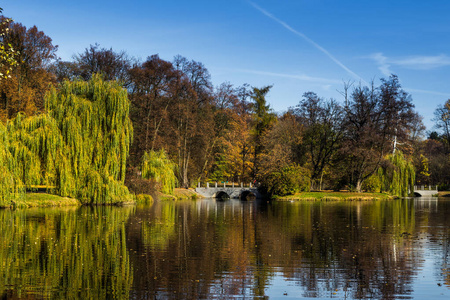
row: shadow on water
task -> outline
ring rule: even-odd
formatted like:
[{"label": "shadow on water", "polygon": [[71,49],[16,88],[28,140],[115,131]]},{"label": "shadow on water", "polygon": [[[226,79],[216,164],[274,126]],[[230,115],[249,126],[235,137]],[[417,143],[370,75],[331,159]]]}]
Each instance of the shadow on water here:
[{"label": "shadow on water", "polygon": [[223,201],[230,200],[230,196],[225,192],[219,192],[216,197],[216,200],[219,201]]}]

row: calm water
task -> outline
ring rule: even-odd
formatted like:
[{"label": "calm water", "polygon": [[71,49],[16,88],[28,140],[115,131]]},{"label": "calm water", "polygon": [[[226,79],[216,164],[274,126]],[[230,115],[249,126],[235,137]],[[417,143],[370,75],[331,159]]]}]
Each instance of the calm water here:
[{"label": "calm water", "polygon": [[297,298],[378,299],[450,299],[450,293],[450,200],[434,199],[369,202],[342,202],[270,203],[242,202],[235,200],[219,202],[210,199],[193,202],[157,203],[149,207],[99,207],[93,208],[0,210],[0,287],[1,299],[226,299],[293,299]]}]

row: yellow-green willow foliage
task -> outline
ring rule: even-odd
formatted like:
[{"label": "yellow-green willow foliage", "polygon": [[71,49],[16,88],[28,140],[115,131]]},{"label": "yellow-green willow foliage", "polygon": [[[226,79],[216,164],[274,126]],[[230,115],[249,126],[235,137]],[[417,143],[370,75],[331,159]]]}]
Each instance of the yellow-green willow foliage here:
[{"label": "yellow-green willow foliage", "polygon": [[128,299],[133,282],[133,272],[126,243],[126,223],[130,215],[134,214],[134,207],[130,206],[120,207],[110,207],[99,206],[93,207],[46,209],[6,210],[0,210],[0,259],[1,263],[0,272],[0,293],[9,295],[13,298],[38,299]]},{"label": "yellow-green willow foliage", "polygon": [[9,146],[9,141],[6,127],[0,122],[0,207],[8,206],[13,201],[20,196],[23,191],[23,184],[19,177],[17,173],[17,169],[15,166],[15,162],[11,154],[8,150]]},{"label": "yellow-green willow foliage", "polygon": [[386,157],[387,164],[378,170],[378,174],[380,177],[381,182],[382,190],[388,192],[393,195],[404,197],[408,195],[410,188],[413,188],[415,180],[415,170],[412,162],[406,158],[401,151],[397,150],[394,154],[391,154]]},{"label": "yellow-green willow foliage", "polygon": [[65,145],[66,154],[57,161],[64,166],[56,175],[56,184],[62,196],[74,195],[84,203],[94,203],[99,204],[120,202],[131,196],[124,184],[126,169],[126,161],[132,136],[132,126],[129,116],[129,102],[127,96],[127,91],[114,81],[107,82],[102,80],[100,76],[96,75],[88,82],[83,81],[65,82],[57,89],[52,89],[46,99],[46,109],[51,117],[55,120]]},{"label": "yellow-green willow foliage", "polygon": [[[20,194],[22,184],[28,187],[41,184],[52,188],[53,192],[62,196],[75,197],[83,203],[100,204],[116,203],[130,200],[131,196],[124,184],[126,163],[132,134],[132,126],[129,116],[129,103],[126,91],[115,82],[104,82],[100,76],[93,76],[89,82],[79,81],[62,83],[58,88],[52,88],[46,98],[46,113],[28,118],[21,114],[7,123],[6,130],[0,127],[0,139],[5,140],[4,147],[0,149],[0,168],[7,169],[9,173],[5,171],[0,179],[0,200],[7,202]],[[12,187],[8,182],[16,183]]]},{"label": "yellow-green willow foliage", "polygon": [[175,187],[177,183],[177,179],[174,171],[175,169],[175,165],[166,155],[165,151],[162,149],[158,152],[151,150],[149,153],[145,152],[143,157],[141,166],[142,170],[142,177],[146,179],[152,179],[159,184],[161,188],[161,192],[168,194],[172,194]]},{"label": "yellow-green willow foliage", "polygon": [[141,222],[141,237],[143,245],[147,248],[161,250],[167,250],[168,245],[169,247],[170,240],[176,236],[177,228],[176,224],[177,216],[176,209],[174,205],[163,205],[158,209],[159,214],[155,214],[152,219],[152,222]]}]

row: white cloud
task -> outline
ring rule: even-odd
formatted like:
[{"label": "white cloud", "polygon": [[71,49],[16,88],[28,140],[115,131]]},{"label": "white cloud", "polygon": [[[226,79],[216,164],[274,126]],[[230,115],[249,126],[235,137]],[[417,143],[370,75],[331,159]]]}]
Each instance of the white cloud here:
[{"label": "white cloud", "polygon": [[428,70],[429,69],[433,69],[450,65],[450,57],[443,54],[435,56],[412,56],[400,59],[394,60],[393,63],[407,68],[420,69]]},{"label": "white cloud", "polygon": [[377,62],[378,66],[379,64],[378,68],[385,76],[389,76],[393,73],[392,72],[390,69],[390,65],[388,62],[388,58],[381,53],[375,53],[369,56],[369,58],[370,58]]},{"label": "white cloud", "polygon": [[368,56],[371,59],[375,61],[378,65],[379,70],[386,76],[388,76],[393,73],[390,69],[391,66],[398,66],[409,69],[424,70],[429,70],[447,66],[450,66],[450,57],[443,54],[434,56],[411,56],[400,58],[390,58],[379,52]]}]

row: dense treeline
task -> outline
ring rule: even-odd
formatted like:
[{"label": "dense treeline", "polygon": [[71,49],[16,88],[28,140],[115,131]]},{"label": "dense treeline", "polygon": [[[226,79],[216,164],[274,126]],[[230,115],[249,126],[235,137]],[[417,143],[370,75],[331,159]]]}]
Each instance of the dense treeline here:
[{"label": "dense treeline", "polygon": [[[424,129],[420,116],[414,111],[411,96],[402,89],[398,78],[394,75],[381,80],[380,86],[344,85],[341,100],[324,99],[313,92],[306,92],[297,104],[281,114],[274,113],[265,99],[272,87],[235,86],[227,82],[214,87],[208,69],[200,62],[177,56],[170,62],[152,54],[143,61],[130,58],[125,51],[118,52],[95,44],[74,55],[72,61],[61,61],[56,54],[57,49],[52,40],[36,27],[29,28],[2,18],[2,49],[14,49],[15,66],[2,58],[1,68],[8,71],[10,78],[0,79],[0,136],[5,140],[10,127],[28,117],[41,118],[51,115],[60,131],[67,135],[65,120],[46,104],[64,100],[67,96],[64,91],[72,84],[81,85],[81,80],[103,84],[114,80],[127,93],[121,101],[107,107],[101,139],[111,138],[107,148],[116,142],[122,146],[109,153],[120,153],[120,161],[115,168],[108,159],[95,162],[105,163],[102,184],[107,185],[108,178],[125,182],[134,193],[148,193],[153,187],[170,193],[175,186],[190,187],[206,181],[259,182],[268,193],[282,195],[304,190],[341,189],[385,191],[404,196],[417,177],[417,184],[446,184],[449,178],[450,126],[446,117],[450,110],[449,103],[437,110],[436,121],[443,134],[434,133],[426,142],[421,140]],[[89,114],[91,120],[106,112],[91,107],[88,113],[74,108],[70,113],[75,114],[73,123],[81,122],[81,130],[92,130],[84,123]],[[67,136],[66,145],[72,161],[82,144]],[[15,169],[17,165],[5,167],[9,150],[4,142],[0,154],[1,168]],[[48,172],[44,163],[30,167],[44,178]],[[121,135],[113,128],[118,120],[124,126]],[[50,183],[44,180],[34,180],[33,184]],[[26,187],[28,183],[23,176],[19,179]],[[83,196],[93,203],[95,196]],[[126,125],[128,115],[133,127]],[[9,181],[2,176],[3,186]],[[129,111],[124,107],[129,102]]]}]

